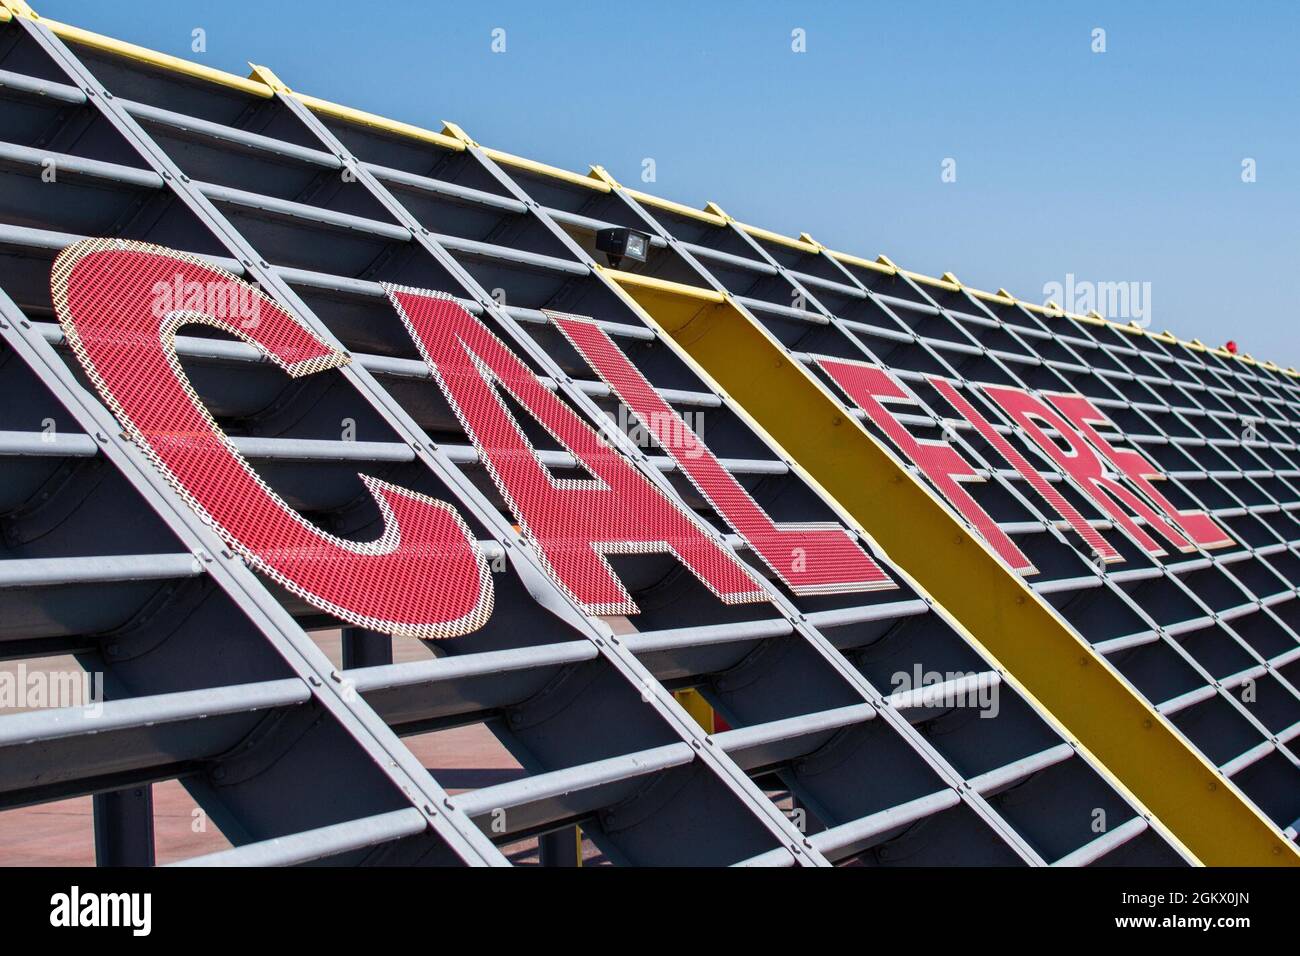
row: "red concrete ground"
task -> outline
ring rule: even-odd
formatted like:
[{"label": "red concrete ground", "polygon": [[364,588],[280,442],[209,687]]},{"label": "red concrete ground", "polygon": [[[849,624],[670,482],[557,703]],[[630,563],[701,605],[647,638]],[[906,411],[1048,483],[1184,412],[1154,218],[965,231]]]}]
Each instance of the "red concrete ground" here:
[{"label": "red concrete ground", "polygon": [[[89,796],[0,812],[0,866],[77,866],[94,864],[92,802]],[[473,725],[405,738],[407,746],[452,794],[523,776],[523,770],[484,725]],[[174,780],[153,787],[156,859],[162,864],[228,848],[229,844],[213,824],[208,823],[186,790]],[[27,671],[81,672],[74,659],[67,657],[25,661]],[[417,641],[397,640],[393,648],[396,663],[427,659],[431,653]],[[537,840],[528,840],[502,848],[513,862],[527,865],[537,863]],[[340,633],[333,631],[316,635],[319,644],[337,666],[341,664]],[[584,841],[584,863],[591,865],[603,862],[591,841]],[[0,670],[16,671],[18,662],[0,662]]]}]

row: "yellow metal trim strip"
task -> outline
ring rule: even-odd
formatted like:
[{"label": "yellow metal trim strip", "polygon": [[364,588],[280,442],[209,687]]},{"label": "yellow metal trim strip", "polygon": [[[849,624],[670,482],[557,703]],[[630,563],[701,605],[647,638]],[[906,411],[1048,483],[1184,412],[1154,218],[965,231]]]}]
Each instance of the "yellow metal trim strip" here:
[{"label": "yellow metal trim strip", "polygon": [[42,24],[63,40],[76,43],[162,69],[182,74],[198,80],[209,82],[262,98],[271,98],[273,92],[263,84],[229,73],[66,24],[40,17],[24,4],[22,9],[16,9],[16,4],[6,0],[6,21],[15,14],[25,16]]},{"label": "yellow metal trim strip", "polygon": [[[1046,304],[1041,304],[1025,301],[1018,302],[1025,309],[1047,316],[1060,318],[1068,315],[1053,301],[1049,300]],[[1098,324],[1095,320],[1083,315],[1077,315],[1069,317],[1092,324]]]},{"label": "yellow metal trim strip", "polygon": [[707,222],[715,226],[724,226],[728,223],[725,217],[703,210],[696,209],[677,202],[656,196],[634,189],[624,188],[624,193],[640,202],[684,216]]},{"label": "yellow metal trim strip", "polygon": [[897,271],[896,267],[850,254],[828,249],[827,254],[836,259],[847,264],[866,269],[890,275],[894,275]]},{"label": "yellow metal trim strip", "polygon": [[818,254],[822,251],[818,245],[799,239],[792,238],[764,228],[737,222],[737,226],[750,235],[756,238],[765,240],[810,254]]},{"label": "yellow metal trim strip", "polygon": [[345,121],[395,135],[425,142],[454,151],[465,150],[464,144],[449,136],[410,124],[390,119],[371,113],[338,104],[306,94],[293,91],[292,95],[313,111]]},{"label": "yellow metal trim strip", "polygon": [[956,292],[961,291],[961,286],[948,281],[908,270],[899,270],[906,276],[919,283],[939,288],[951,292]]},{"label": "yellow metal trim strip", "polygon": [[604,267],[597,264],[596,269],[621,285],[646,289],[703,302],[716,304],[726,301],[726,296],[722,293],[711,289]]},{"label": "yellow metal trim strip", "polygon": [[467,147],[471,146],[476,147],[480,145],[474,140],[457,124],[451,121],[443,120],[443,126],[442,135],[450,137]]},{"label": "yellow metal trim strip", "polygon": [[721,302],[702,302],[698,295],[680,295],[671,284],[609,272],[635,302],[763,426],[876,541],[986,647],[1028,690],[1202,861],[1211,865],[1300,865],[1300,854],[1231,782],[1217,771],[1045,602],[1014,574],[875,438],[760,324],[753,321],[726,296]]},{"label": "yellow metal trim strip", "polygon": [[531,160],[493,148],[484,148],[484,152],[495,161],[536,174],[547,176],[604,193],[610,192],[611,187],[602,179],[570,171],[543,163]]},{"label": "yellow metal trim strip", "polygon": [[1014,306],[1017,301],[1015,297],[1004,290],[1000,290],[996,293],[992,293],[982,290],[968,288],[967,291],[971,293],[975,297],[1002,305],[1010,306]]}]

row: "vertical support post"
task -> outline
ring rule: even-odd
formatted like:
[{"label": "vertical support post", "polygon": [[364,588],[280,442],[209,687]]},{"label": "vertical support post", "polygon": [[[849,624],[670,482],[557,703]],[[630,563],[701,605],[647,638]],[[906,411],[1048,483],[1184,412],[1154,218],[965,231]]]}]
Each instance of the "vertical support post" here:
[{"label": "vertical support post", "polygon": [[342,666],[344,670],[355,668],[393,664],[393,648],[391,635],[355,627],[344,627],[342,631]]},{"label": "vertical support post", "polygon": [[542,867],[581,867],[581,848],[582,838],[580,829],[575,826],[562,828],[539,836],[539,862]]},{"label": "vertical support post", "polygon": [[152,787],[147,785],[93,795],[94,839],[97,865],[101,867],[132,866],[137,867],[153,866],[155,862]]}]

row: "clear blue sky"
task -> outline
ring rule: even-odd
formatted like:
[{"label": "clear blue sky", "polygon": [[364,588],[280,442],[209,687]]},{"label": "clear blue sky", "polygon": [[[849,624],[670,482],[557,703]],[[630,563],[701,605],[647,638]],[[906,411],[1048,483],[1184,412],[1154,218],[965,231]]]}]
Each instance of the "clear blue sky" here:
[{"label": "clear blue sky", "polygon": [[[601,163],[622,181],[697,206],[712,199],[737,218],[789,234],[807,231],[829,246],[869,257],[884,252],[901,265],[935,275],[950,269],[966,283],[1040,301],[1049,281],[1149,282],[1152,325],[1217,344],[1232,337],[1254,355],[1300,366],[1296,281],[1300,242],[1300,2],[723,3],[719,2],[380,2],[204,0],[32,0],[40,14],[243,74],[248,60],[266,63],[295,89],[426,126],[453,119],[481,142],[577,171]],[[657,182],[640,184],[644,157],[655,159]],[[190,52],[193,28],[206,30],[207,52]],[[956,159],[957,182],[941,182],[943,159]],[[806,30],[806,53],[791,52],[793,29]],[[1242,160],[1255,159],[1256,182],[1242,183]],[[506,30],[506,52],[493,54],[491,32]],[[1105,29],[1106,53],[1093,53],[1093,29]]]}]

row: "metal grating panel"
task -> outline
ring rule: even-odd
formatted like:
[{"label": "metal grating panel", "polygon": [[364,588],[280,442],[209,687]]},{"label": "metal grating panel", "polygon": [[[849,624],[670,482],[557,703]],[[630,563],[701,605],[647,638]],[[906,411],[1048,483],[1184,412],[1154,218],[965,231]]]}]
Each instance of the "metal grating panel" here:
[{"label": "metal grating panel", "polygon": [[[479,146],[454,127],[434,135],[296,96],[261,68],[250,82],[161,66],[155,58],[24,15],[0,26],[0,522],[4,522],[0,645],[10,661],[66,652],[105,677],[108,701],[96,723],[68,710],[0,716],[4,807],[179,779],[235,848],[195,863],[506,863],[500,847],[581,827],[608,862],[811,865],[866,863],[1180,864],[1194,858],[827,496],[674,341],[645,320],[592,258],[594,229],[649,221],[636,197],[602,179],[570,176]],[[100,399],[59,324],[49,286],[54,256],[83,237],[108,237],[176,249],[256,283],[275,305],[349,363],[291,379],[253,345],[201,324],[179,329],[177,359],[205,408],[269,488],[320,530],[355,543],[374,539],[384,521],[357,472],[452,504],[491,565],[494,607],[482,628],[434,643],[426,660],[386,664],[386,637],[349,630],[354,667],[335,668],[311,636],[346,623],[261,574],[190,508]],[[749,571],[759,600],[724,601],[670,554],[640,550],[610,559],[638,614],[594,616],[556,581],[539,547],[387,298],[391,287],[416,288],[461,303],[568,413],[598,429],[614,453]],[[696,283],[715,265],[733,270],[732,291],[786,324],[791,352],[868,356],[831,294],[848,289],[892,318],[884,341],[944,361],[842,264],[838,279],[800,276],[833,262],[818,251],[789,264],[790,250],[714,216],[678,216],[655,236],[647,274]],[[803,587],[757,554],[757,536],[723,517],[720,487],[781,523],[837,528],[883,575],[852,588]],[[633,366],[640,402],[665,402],[701,434],[718,467],[707,486],[667,435],[659,442],[597,374],[567,321],[590,316]],[[523,778],[461,792],[424,768],[401,739],[468,724],[485,724],[525,769]],[[586,478],[581,460],[503,399],[557,483]],[[1073,585],[1063,533],[1030,513],[998,519],[1057,548],[1042,580]],[[694,719],[674,693],[700,692],[728,728]],[[1139,614],[1149,613],[1113,573],[1097,581]],[[1183,587],[1181,577],[1213,564],[1164,576],[1193,603],[1218,590]],[[810,311],[788,314],[789,290],[815,288]],[[897,675],[943,674],[942,684],[902,690]],[[1282,590],[1259,609],[1260,619],[1285,624]],[[1288,546],[1249,557],[1271,569]],[[1252,764],[1291,754],[1284,740]],[[983,326],[1029,342],[993,317]]]}]

